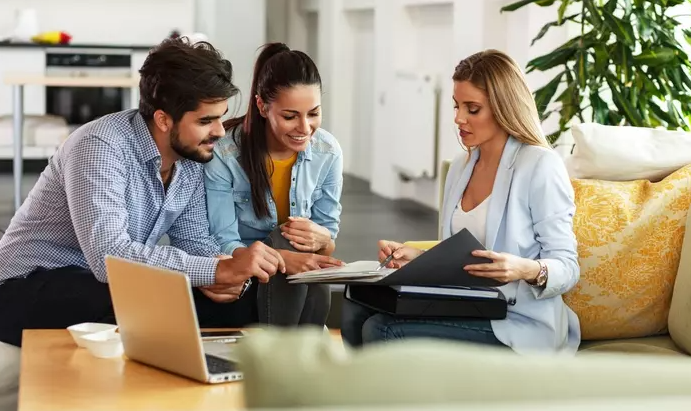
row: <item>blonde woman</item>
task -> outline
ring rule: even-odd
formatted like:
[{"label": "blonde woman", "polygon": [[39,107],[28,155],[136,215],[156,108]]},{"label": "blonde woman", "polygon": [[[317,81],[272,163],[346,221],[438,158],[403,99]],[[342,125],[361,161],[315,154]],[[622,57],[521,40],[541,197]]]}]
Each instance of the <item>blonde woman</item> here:
[{"label": "blonde woman", "polygon": [[[573,231],[574,194],[562,160],[550,148],[541,130],[535,103],[520,69],[510,57],[500,51],[488,50],[468,57],[459,63],[453,76],[455,120],[462,145],[470,152],[453,162],[446,181],[442,211],[443,239],[465,228],[475,235],[490,251],[475,251],[474,255],[489,258],[493,262],[463,267],[473,275],[494,278],[505,284],[500,288],[506,297],[515,301],[504,320],[458,319],[422,319],[400,318],[377,312],[346,301],[342,330],[344,339],[352,345],[412,337],[440,338],[511,347],[515,352],[576,352],[580,342],[579,318],[563,302],[562,295],[571,289],[579,280],[576,241]],[[379,241],[379,260],[395,252],[389,267],[400,267],[417,257],[421,251],[390,241]]]}]

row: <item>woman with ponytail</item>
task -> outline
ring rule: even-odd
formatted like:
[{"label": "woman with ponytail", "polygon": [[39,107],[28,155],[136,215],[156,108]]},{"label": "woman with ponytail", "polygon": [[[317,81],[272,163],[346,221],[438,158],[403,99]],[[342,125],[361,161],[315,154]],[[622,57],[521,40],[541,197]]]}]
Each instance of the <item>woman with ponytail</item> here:
[{"label": "woman with ponytail", "polygon": [[[286,263],[286,272],[272,277],[269,282],[256,287],[259,323],[284,326],[303,324],[324,325],[330,308],[330,291],[327,285],[292,285],[287,283],[285,275],[343,264],[332,257],[340,222],[343,160],[341,148],[333,136],[321,128],[321,79],[315,63],[303,52],[291,50],[283,43],[271,43],[263,48],[255,63],[249,105],[245,115],[225,121],[226,136],[216,144],[213,161],[206,164],[205,179],[210,228],[225,255],[233,255],[234,251],[255,241],[262,241],[279,250]],[[249,290],[243,298],[249,298],[254,292]]]}]

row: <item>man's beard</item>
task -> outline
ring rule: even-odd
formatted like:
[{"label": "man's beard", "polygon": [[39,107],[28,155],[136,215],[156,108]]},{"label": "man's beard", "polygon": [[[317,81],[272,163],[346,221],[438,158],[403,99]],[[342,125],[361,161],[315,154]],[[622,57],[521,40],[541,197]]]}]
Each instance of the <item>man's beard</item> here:
[{"label": "man's beard", "polygon": [[200,163],[207,163],[213,159],[213,152],[207,152],[201,149],[201,144],[215,142],[221,137],[210,137],[202,141],[199,146],[193,147],[186,146],[181,143],[179,131],[176,125],[171,131],[170,139],[171,143],[171,147],[174,151],[177,154],[181,157],[187,159]]}]

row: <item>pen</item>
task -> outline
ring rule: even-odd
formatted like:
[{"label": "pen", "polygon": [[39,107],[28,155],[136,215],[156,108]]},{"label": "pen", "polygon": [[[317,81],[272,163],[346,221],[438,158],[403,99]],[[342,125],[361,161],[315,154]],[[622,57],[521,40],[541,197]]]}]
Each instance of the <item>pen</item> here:
[{"label": "pen", "polygon": [[398,250],[393,250],[391,254],[383,261],[381,263],[377,269],[377,271],[381,270],[383,268],[394,258],[394,253]]}]

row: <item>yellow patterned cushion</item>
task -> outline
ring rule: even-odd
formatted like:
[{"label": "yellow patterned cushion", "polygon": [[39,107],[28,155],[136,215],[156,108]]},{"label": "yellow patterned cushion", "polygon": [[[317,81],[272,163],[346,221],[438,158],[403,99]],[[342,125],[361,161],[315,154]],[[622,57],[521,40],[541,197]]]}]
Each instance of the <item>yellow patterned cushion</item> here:
[{"label": "yellow patterned cushion", "polygon": [[642,337],[666,333],[668,314],[684,236],[686,218],[691,200],[691,165],[680,169],[658,183],[641,180],[626,182],[613,182],[598,180],[572,180],[576,198],[576,213],[574,219],[574,231],[577,237],[581,277],[576,287],[564,297],[565,301],[579,316],[583,340]]}]

